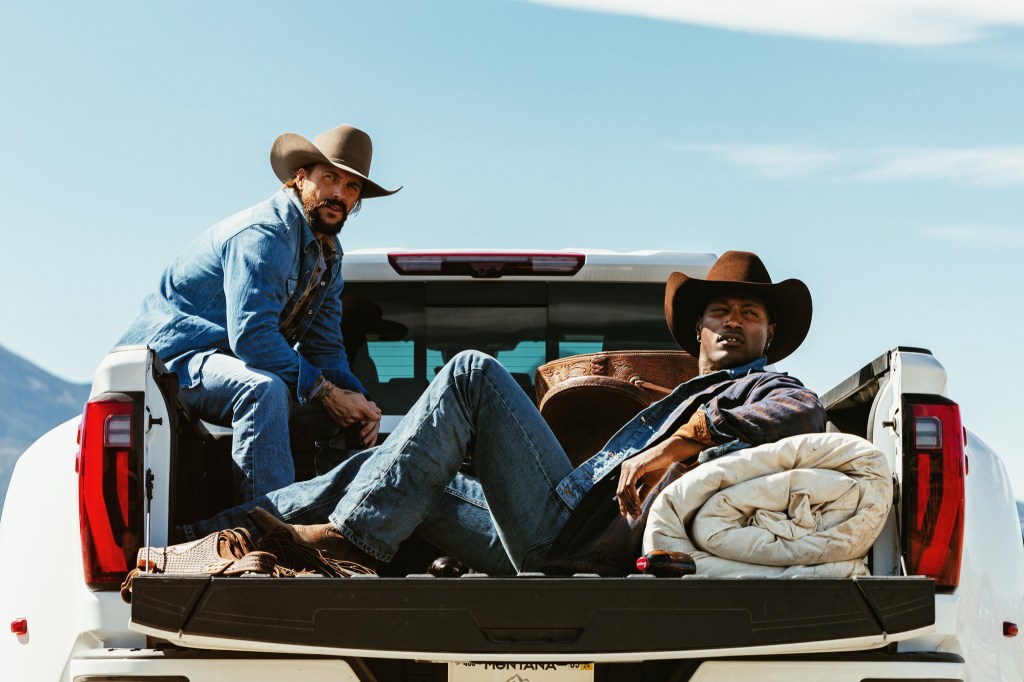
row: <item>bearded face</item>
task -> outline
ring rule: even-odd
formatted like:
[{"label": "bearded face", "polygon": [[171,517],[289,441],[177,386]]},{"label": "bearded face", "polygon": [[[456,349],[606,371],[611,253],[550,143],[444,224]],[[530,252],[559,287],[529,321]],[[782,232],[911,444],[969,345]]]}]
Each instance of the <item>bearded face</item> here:
[{"label": "bearded face", "polygon": [[309,223],[313,231],[318,234],[337,235],[341,230],[347,218],[359,201],[363,178],[328,164],[317,164],[307,171],[304,167],[297,172],[295,186],[299,193]]},{"label": "bearded face", "polygon": [[339,234],[348,216],[349,211],[342,201],[334,199],[321,199],[317,190],[312,183],[306,183],[301,194],[302,203],[311,228],[314,233],[332,235]]}]

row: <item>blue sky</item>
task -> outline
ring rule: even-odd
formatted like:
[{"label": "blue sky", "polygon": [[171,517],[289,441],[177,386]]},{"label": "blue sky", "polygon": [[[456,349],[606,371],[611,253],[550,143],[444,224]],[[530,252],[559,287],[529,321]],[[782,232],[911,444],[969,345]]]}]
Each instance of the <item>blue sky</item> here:
[{"label": "blue sky", "polygon": [[822,392],[892,346],[929,347],[949,371],[951,397],[961,403],[968,425],[1004,455],[1018,493],[1024,498],[1024,457],[1012,426],[1020,419],[1012,388],[1024,380],[1016,361],[1022,326],[1024,228],[1024,11],[1007,2],[904,2],[874,3],[864,0],[808,1],[703,3],[661,0],[493,0],[380,2],[58,3],[44,1],[7,5],[0,27],[0,195],[4,200],[0,257],[0,344],[69,380],[84,381],[132,318],[160,271],[193,236],[223,217],[265,198],[278,187],[267,160],[272,139],[287,130],[310,137],[343,121],[359,125],[375,137],[374,175],[384,186],[406,185],[394,198],[371,200],[343,232],[344,246],[660,249],[717,252],[735,248],[760,252],[775,278],[803,278],[816,298],[815,320],[806,344],[781,366]]}]

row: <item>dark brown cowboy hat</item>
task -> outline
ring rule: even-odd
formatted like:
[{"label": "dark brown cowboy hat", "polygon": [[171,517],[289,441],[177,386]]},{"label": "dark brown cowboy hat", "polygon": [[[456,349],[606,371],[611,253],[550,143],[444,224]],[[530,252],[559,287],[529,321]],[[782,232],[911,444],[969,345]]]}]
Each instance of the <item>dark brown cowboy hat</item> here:
[{"label": "dark brown cowboy hat", "polygon": [[316,163],[326,163],[361,177],[365,181],[359,198],[371,198],[391,195],[401,189],[388,190],[369,179],[372,151],[372,141],[366,133],[350,125],[342,125],[319,135],[311,142],[302,136],[294,133],[284,133],[274,141],[271,151],[271,165],[278,178],[286,183],[298,169]]},{"label": "dark brown cowboy hat", "polygon": [[793,278],[774,284],[758,255],[749,252],[727,251],[717,260],[704,280],[696,279],[679,272],[672,273],[666,285],[665,300],[665,314],[668,325],[675,339],[683,349],[695,356],[699,354],[695,323],[703,313],[709,299],[717,295],[740,293],[756,296],[769,306],[776,326],[774,337],[765,354],[771,364],[788,356],[799,347],[808,332],[812,315],[812,302],[809,290],[802,281]]}]

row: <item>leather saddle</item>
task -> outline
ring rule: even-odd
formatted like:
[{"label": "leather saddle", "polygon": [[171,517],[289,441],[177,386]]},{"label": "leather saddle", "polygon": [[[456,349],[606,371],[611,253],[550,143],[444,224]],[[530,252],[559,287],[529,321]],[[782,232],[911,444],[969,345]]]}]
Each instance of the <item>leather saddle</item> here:
[{"label": "leather saddle", "polygon": [[624,425],[646,407],[666,396],[677,386],[698,374],[697,360],[685,351],[647,350],[602,352],[566,357],[540,365],[535,374],[536,400],[541,413],[575,467],[593,455]]}]

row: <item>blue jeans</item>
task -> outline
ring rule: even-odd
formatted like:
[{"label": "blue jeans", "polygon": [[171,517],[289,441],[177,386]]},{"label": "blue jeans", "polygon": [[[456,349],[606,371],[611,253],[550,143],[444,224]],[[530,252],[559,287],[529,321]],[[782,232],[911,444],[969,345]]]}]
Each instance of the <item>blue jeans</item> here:
[{"label": "blue jeans", "polygon": [[300,406],[283,380],[275,374],[250,367],[236,357],[218,351],[203,358],[200,384],[180,391],[181,397],[204,421],[233,428],[232,456],[235,466],[233,499],[238,503],[245,503],[295,482],[295,468],[290,446],[290,429],[301,431],[306,438],[319,441],[330,439],[342,430],[329,416],[320,404],[310,401]]},{"label": "blue jeans", "polygon": [[[382,445],[355,454],[325,475],[272,492],[184,529],[190,539],[232,526],[255,528],[245,512],[258,505],[290,523],[332,523],[354,544],[378,560],[390,561],[402,541],[415,533],[479,571],[494,574],[538,570],[571,509],[556,492],[559,484],[572,472],[572,466],[555,437],[521,387],[494,358],[470,350],[459,354],[442,369],[415,405]],[[476,478],[459,472],[465,456],[471,455]]]}]

